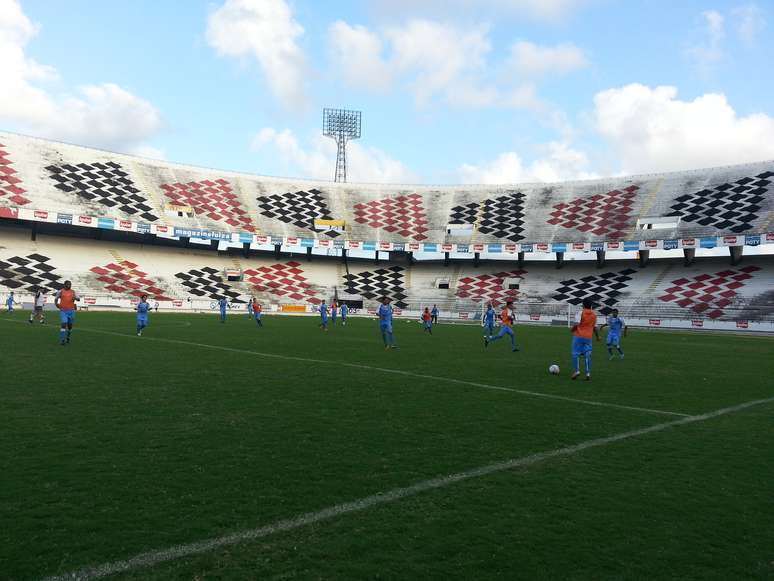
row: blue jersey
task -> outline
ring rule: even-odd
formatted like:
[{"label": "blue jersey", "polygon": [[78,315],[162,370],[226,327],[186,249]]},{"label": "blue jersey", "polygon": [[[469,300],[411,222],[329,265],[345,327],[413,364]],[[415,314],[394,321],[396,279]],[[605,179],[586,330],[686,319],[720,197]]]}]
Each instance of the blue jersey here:
[{"label": "blue jersey", "polygon": [[436,307],[433,307],[432,311],[431,309],[431,315],[436,316],[438,316],[439,312],[437,308]]},{"label": "blue jersey", "polygon": [[227,303],[226,299],[223,299],[219,300],[219,307],[221,312],[225,312],[227,307]]},{"label": "blue jersey", "polygon": [[607,323],[609,327],[609,334],[619,336],[625,325],[625,323],[623,319],[619,317],[611,317],[607,319]]},{"label": "blue jersey", "polygon": [[12,307],[15,301],[13,297],[9,297],[6,302],[6,303],[8,307]]},{"label": "blue jersey", "polygon": [[381,304],[377,312],[380,320],[380,325],[386,326],[391,325],[392,321],[393,311],[392,307],[389,305]]},{"label": "blue jersey", "polygon": [[495,316],[496,318],[496,313],[494,309],[490,307],[484,314],[484,324],[487,326],[494,326]]},{"label": "blue jersey", "polygon": [[328,307],[325,303],[320,306],[320,313],[323,319],[326,319],[328,316]]},{"label": "blue jersey", "polygon": [[147,317],[148,314],[150,309],[150,305],[146,302],[139,302],[137,305],[136,309],[139,317]]},{"label": "blue jersey", "polygon": [[343,318],[347,318],[346,317],[348,313],[348,308],[346,304],[343,304],[340,309],[341,314]]}]

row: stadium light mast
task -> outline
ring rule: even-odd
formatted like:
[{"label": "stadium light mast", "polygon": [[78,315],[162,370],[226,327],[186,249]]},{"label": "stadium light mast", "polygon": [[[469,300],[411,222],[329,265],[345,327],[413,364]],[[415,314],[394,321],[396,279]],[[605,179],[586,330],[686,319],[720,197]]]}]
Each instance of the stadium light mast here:
[{"label": "stadium light mast", "polygon": [[349,140],[361,138],[361,112],[343,109],[324,108],[323,113],[323,135],[335,139],[337,146],[337,154],[335,176],[334,182],[347,182],[346,144]]}]

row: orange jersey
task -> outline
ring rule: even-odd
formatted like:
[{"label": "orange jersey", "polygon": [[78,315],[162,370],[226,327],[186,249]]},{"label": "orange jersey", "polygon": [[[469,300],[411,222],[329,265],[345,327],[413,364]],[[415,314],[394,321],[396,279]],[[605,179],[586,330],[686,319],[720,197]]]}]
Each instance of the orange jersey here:
[{"label": "orange jersey", "polygon": [[69,290],[61,288],[57,295],[59,299],[59,310],[75,310],[75,306],[76,294],[74,290],[70,289]]},{"label": "orange jersey", "polygon": [[596,325],[597,315],[592,309],[583,309],[580,321],[576,326],[576,330],[572,333],[576,336],[584,338],[591,339]]},{"label": "orange jersey", "polygon": [[253,312],[258,312],[258,313],[262,312],[262,306],[261,304],[257,302],[253,302],[252,306],[253,310]]},{"label": "orange jersey", "polygon": [[507,326],[511,326],[514,321],[514,314],[512,310],[507,308],[503,308],[501,312],[500,317],[502,324]]},{"label": "orange jersey", "polygon": [[422,316],[422,320],[426,322],[427,322],[431,321],[432,317],[432,315],[428,312],[423,312]]}]

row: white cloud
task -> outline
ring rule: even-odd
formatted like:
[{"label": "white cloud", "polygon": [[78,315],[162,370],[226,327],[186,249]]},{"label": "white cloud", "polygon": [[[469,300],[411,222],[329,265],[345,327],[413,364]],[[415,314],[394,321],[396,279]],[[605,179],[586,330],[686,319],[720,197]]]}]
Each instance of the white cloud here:
[{"label": "white cloud", "polygon": [[580,179],[590,179],[598,176],[588,170],[588,158],[583,152],[573,149],[569,144],[562,142],[551,142],[539,148],[542,156],[527,165],[517,152],[504,152],[493,160],[479,165],[464,164],[457,170],[462,183],[485,184],[507,184],[531,182],[553,182]]},{"label": "white cloud", "polygon": [[387,16],[395,14],[404,17],[408,14],[430,17],[440,14],[451,16],[456,15],[461,19],[467,19],[472,16],[479,18],[484,17],[488,19],[513,18],[523,19],[525,18],[547,22],[560,22],[565,20],[588,0],[378,0],[377,5],[378,11]]},{"label": "white cloud", "polygon": [[753,47],[759,35],[766,28],[766,21],[762,10],[755,4],[747,4],[736,8],[731,12],[736,22],[736,31],[739,38],[746,47]]},{"label": "white cloud", "polygon": [[54,68],[37,63],[25,55],[25,46],[37,33],[37,28],[24,14],[17,0],[0,0],[0,71],[2,78],[0,85],[0,119],[22,130],[46,137],[130,152],[161,129],[161,117],[157,109],[150,103],[115,84],[109,83],[81,87],[72,95],[53,95],[40,84],[59,76]]},{"label": "white cloud", "polygon": [[693,169],[722,165],[774,159],[774,118],[762,113],[739,117],[723,94],[705,94],[691,101],[677,99],[677,88],[669,86],[651,88],[637,83],[597,93],[594,99],[595,107],[594,117],[597,130],[607,141],[620,158],[623,172],[632,173]]},{"label": "white cloud", "polygon": [[208,42],[220,55],[247,59],[252,58],[257,61],[273,94],[291,109],[306,105],[306,80],[307,72],[304,54],[297,41],[304,33],[303,27],[295,20],[288,4],[283,0],[226,0],[224,4],[209,15],[206,36]]},{"label": "white cloud", "polygon": [[725,37],[725,18],[717,10],[708,10],[701,13],[702,27],[702,40],[686,48],[686,54],[696,67],[701,75],[708,75],[714,67],[724,59],[723,41]]},{"label": "white cloud", "polygon": [[550,73],[555,75],[566,74],[586,67],[589,63],[584,51],[570,43],[566,43],[553,46],[540,46],[530,42],[522,41],[514,44],[511,48],[510,66],[518,73],[526,77],[539,77]]},{"label": "white cloud", "polygon": [[[341,73],[345,82],[356,88],[381,92],[409,89],[418,106],[425,107],[438,98],[453,106],[481,108],[488,107],[525,108],[551,116],[550,108],[538,98],[534,77],[550,74],[564,74],[588,64],[584,52],[570,44],[545,47],[525,42],[514,45],[510,61],[493,65],[488,61],[492,50],[488,27],[482,26],[458,25],[414,18],[398,26],[389,26],[379,32],[337,20],[329,29],[329,43],[333,68]],[[507,70],[508,74],[495,81],[494,71]]]},{"label": "white cloud", "polygon": [[[334,173],[336,156],[336,145],[333,140],[318,136],[314,137],[308,147],[302,146],[292,131],[288,129],[280,131],[268,127],[260,130],[254,137],[251,144],[251,150],[263,153],[267,152],[275,154],[288,174],[303,177],[332,181]],[[417,177],[399,161],[392,158],[378,148],[366,147],[353,140],[347,145],[348,181],[366,183],[408,183],[417,181]]]}]

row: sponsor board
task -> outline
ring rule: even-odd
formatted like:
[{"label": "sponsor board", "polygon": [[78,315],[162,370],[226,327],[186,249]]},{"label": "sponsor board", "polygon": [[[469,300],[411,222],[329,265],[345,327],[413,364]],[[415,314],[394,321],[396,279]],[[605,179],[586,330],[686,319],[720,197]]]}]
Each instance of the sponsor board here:
[{"label": "sponsor board", "polygon": [[0,218],[10,218],[17,219],[19,216],[19,212],[18,208],[12,207],[0,207]]},{"label": "sponsor board", "polygon": [[605,243],[603,242],[592,242],[590,245],[590,250],[594,252],[603,251],[604,251],[605,247]]},{"label": "sponsor board", "polygon": [[565,243],[553,243],[555,244],[551,244],[551,251],[556,253],[557,252],[566,252],[567,246]]},{"label": "sponsor board", "polygon": [[736,327],[739,328],[745,329],[749,328],[749,322],[745,320],[745,321],[739,320],[741,321],[736,321]]},{"label": "sponsor board", "polygon": [[85,297],[83,300],[86,305],[95,305],[97,302],[96,298],[92,297]]},{"label": "sponsor board", "polygon": [[289,238],[285,238],[284,243],[285,245],[290,246],[298,246],[300,241],[301,240],[297,237],[287,237]]},{"label": "sponsor board", "polygon": [[700,239],[700,248],[715,248],[717,245],[717,239],[714,237],[704,237]]},{"label": "sponsor board", "polygon": [[663,241],[662,248],[665,250],[671,250],[676,249],[679,247],[679,243],[677,239],[669,239]]},{"label": "sponsor board", "polygon": [[424,244],[423,245],[423,251],[426,252],[436,252],[438,251],[437,246],[437,244],[431,243],[426,243]]},{"label": "sponsor board", "polygon": [[147,223],[143,223],[141,222],[136,224],[136,228],[138,233],[144,233],[146,234],[151,232],[151,225]]},{"label": "sponsor board", "polygon": [[317,243],[317,247],[324,248],[328,248],[332,247],[332,241],[330,240],[326,240],[322,239],[324,240],[317,240],[316,245]]},{"label": "sponsor board", "polygon": [[115,221],[112,219],[102,218],[98,218],[97,223],[97,228],[108,229],[114,229],[115,225]]},{"label": "sponsor board", "polygon": [[253,235],[249,233],[240,232],[239,235],[239,239],[241,243],[246,244],[244,243],[251,244],[253,241]]},{"label": "sponsor board", "polygon": [[183,306],[183,301],[181,300],[173,300],[172,303],[174,307],[179,308]]},{"label": "sponsor board", "polygon": [[81,215],[79,216],[78,217],[78,223],[83,225],[87,225],[89,226],[93,225],[94,219],[90,216]]},{"label": "sponsor board", "polygon": [[301,240],[301,246],[307,248],[313,248],[315,243],[315,239],[303,238]]},{"label": "sponsor board", "polygon": [[488,244],[487,247],[487,251],[490,253],[501,253],[502,251],[502,244],[496,243],[498,244]]},{"label": "sponsor board", "polygon": [[739,240],[740,237],[736,236],[724,236],[722,239],[722,243],[727,246],[735,246],[739,244],[738,240]]},{"label": "sponsor board", "polygon": [[393,314],[394,316],[398,316],[402,315],[402,310],[399,308],[393,308]]},{"label": "sponsor board", "polygon": [[370,315],[376,315],[376,309],[374,308],[369,307],[367,310],[367,313]]},{"label": "sponsor board", "polygon": [[652,240],[645,240],[644,243],[644,249],[657,249],[659,244],[659,240],[654,240],[650,239]]},{"label": "sponsor board", "polygon": [[128,220],[120,220],[119,223],[119,229],[124,230],[128,230],[128,231],[132,230],[132,222]]},{"label": "sponsor board", "polygon": [[57,216],[57,223],[62,224],[67,224],[71,225],[73,222],[73,216],[72,214],[68,214],[58,213]]},{"label": "sponsor board", "polygon": [[530,314],[529,318],[533,321],[539,321],[541,318],[540,314]]},{"label": "sponsor board", "polygon": [[702,328],[704,325],[704,321],[700,319],[693,319],[691,322],[692,327],[697,328]]},{"label": "sponsor board", "polygon": [[757,246],[761,244],[761,237],[758,233],[754,235],[746,235],[745,238],[745,245],[753,246]]},{"label": "sponsor board", "polygon": [[441,245],[441,251],[446,252],[451,252],[455,249],[453,244],[445,243],[442,244]]},{"label": "sponsor board", "polygon": [[470,253],[470,249],[468,244],[459,244],[459,242],[456,246],[456,250],[458,253],[462,253],[466,254]]},{"label": "sponsor board", "polygon": [[391,251],[393,246],[391,242],[382,242],[380,241],[378,245],[380,251]]},{"label": "sponsor board", "polygon": [[652,326],[660,326],[661,324],[661,319],[649,319],[649,325]]},{"label": "sponsor board", "polygon": [[473,252],[476,253],[480,253],[485,251],[485,245],[483,244],[473,244]]},{"label": "sponsor board", "polygon": [[408,243],[407,246],[407,250],[411,252],[419,252],[420,250],[421,245],[418,243]]},{"label": "sponsor board", "polygon": [[774,243],[774,232],[767,232],[766,235],[766,242],[769,243]]},{"label": "sponsor board", "polygon": [[469,316],[470,314],[466,312],[459,312],[458,314],[458,318],[461,319],[469,319]]},{"label": "sponsor board", "polygon": [[333,247],[337,249],[344,249],[345,247],[345,241],[343,240],[338,240],[338,239],[333,241]]},{"label": "sponsor board", "polygon": [[504,244],[503,247],[503,251],[506,253],[513,254],[517,253],[517,244]]},{"label": "sponsor board", "polygon": [[688,249],[696,248],[696,239],[694,238],[683,238],[681,242],[682,248],[690,248]]},{"label": "sponsor board", "polygon": [[159,224],[152,226],[155,228],[155,232],[158,234],[169,234],[169,226],[165,225],[157,225]]},{"label": "sponsor board", "polygon": [[343,233],[345,230],[345,220],[323,219],[314,219],[313,225],[313,229],[318,232],[330,232]]},{"label": "sponsor board", "polygon": [[34,219],[39,220],[47,220],[49,215],[50,214],[46,211],[41,211],[35,210],[33,213]]},{"label": "sponsor board", "polygon": [[535,251],[538,252],[548,253],[549,251],[549,244],[545,243],[539,243],[535,244]]},{"label": "sponsor board", "polygon": [[613,242],[608,242],[604,245],[606,245],[606,249],[612,251],[617,251],[622,250],[622,243],[619,241],[611,241]]},{"label": "sponsor board", "polygon": [[528,244],[521,244],[520,246],[521,252],[528,253],[533,253],[534,251],[534,245],[530,243]]},{"label": "sponsor board", "polygon": [[376,242],[370,241],[364,241],[362,244],[362,249],[365,251],[376,251],[377,247]]},{"label": "sponsor board", "polygon": [[404,252],[405,250],[405,244],[403,243],[393,243],[392,246],[393,246],[392,250],[396,252]]},{"label": "sponsor board", "polygon": [[256,244],[260,245],[264,245],[271,244],[271,238],[270,236],[262,235],[256,235],[255,238]]},{"label": "sponsor board", "polygon": [[280,305],[280,312],[289,312],[293,313],[306,312],[306,305]]},{"label": "sponsor board", "polygon": [[573,251],[586,251],[587,249],[586,243],[580,242],[574,242],[571,247]]},{"label": "sponsor board", "polygon": [[623,250],[626,251],[639,251],[640,247],[640,245],[639,241],[624,241],[623,246]]},{"label": "sponsor board", "polygon": [[362,247],[362,242],[360,241],[348,240],[350,241],[346,241],[346,248],[349,249],[361,249]]}]

